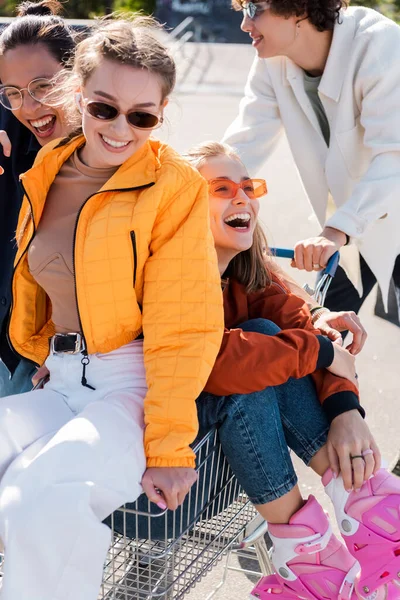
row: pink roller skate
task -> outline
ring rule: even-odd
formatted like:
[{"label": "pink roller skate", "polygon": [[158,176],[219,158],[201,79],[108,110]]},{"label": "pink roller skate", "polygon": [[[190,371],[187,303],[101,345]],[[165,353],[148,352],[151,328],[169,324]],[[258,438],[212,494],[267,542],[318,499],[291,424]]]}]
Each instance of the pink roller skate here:
[{"label": "pink roller skate", "polygon": [[356,585],[357,594],[364,598],[387,598],[391,600],[400,599],[400,479],[380,468],[377,474],[364,483],[359,492],[345,492],[342,477],[334,479],[330,470],[325,473],[322,480],[326,490],[333,503],[340,530],[350,553],[357,559],[361,568],[360,578]]},{"label": "pink roller skate", "polygon": [[354,589],[355,578],[359,572],[359,564],[333,534],[326,515],[314,497],[310,496],[306,503],[290,520],[289,524],[276,525],[272,524],[268,527],[273,544],[272,561],[277,574],[263,577],[251,593],[251,599],[270,600],[270,594],[280,594],[280,600],[293,600],[297,599],[310,600],[356,600]]}]

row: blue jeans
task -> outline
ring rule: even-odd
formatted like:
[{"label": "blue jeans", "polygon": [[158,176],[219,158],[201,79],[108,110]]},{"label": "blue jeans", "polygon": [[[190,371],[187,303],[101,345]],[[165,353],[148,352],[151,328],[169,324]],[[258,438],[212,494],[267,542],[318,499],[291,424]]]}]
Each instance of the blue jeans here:
[{"label": "blue jeans", "polygon": [[32,390],[33,385],[31,379],[37,369],[33,363],[23,358],[19,363],[17,368],[13,375],[12,379],[10,379],[10,374],[7,368],[1,360],[0,362],[0,398],[29,391]]},{"label": "blue jeans", "polygon": [[[264,504],[276,499],[289,492],[298,483],[288,448],[292,449],[307,465],[316,453],[326,442],[329,429],[329,422],[318,399],[313,379],[309,376],[301,379],[289,379],[286,383],[246,395],[236,394],[220,397],[204,392],[199,397],[197,401],[200,435],[204,435],[212,427],[217,427],[222,447],[234,473],[250,499],[255,504]],[[263,319],[254,319],[239,326],[245,331],[251,331],[273,336],[280,330],[273,322]]]}]

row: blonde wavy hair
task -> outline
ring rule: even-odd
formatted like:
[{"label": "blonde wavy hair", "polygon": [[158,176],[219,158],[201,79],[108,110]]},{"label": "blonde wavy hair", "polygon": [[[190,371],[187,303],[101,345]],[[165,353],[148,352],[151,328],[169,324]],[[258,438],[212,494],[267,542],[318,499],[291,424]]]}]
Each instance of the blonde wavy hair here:
[{"label": "blonde wavy hair", "polygon": [[[271,284],[271,277],[267,267],[268,247],[267,239],[260,223],[257,221],[253,236],[253,245],[247,250],[241,252],[232,259],[227,269],[227,273],[246,287],[246,293],[256,292],[264,289]],[[227,144],[211,141],[207,141],[190,149],[184,156],[196,169],[200,169],[211,158],[222,156],[226,156],[235,160],[243,164],[235,150]]]}]

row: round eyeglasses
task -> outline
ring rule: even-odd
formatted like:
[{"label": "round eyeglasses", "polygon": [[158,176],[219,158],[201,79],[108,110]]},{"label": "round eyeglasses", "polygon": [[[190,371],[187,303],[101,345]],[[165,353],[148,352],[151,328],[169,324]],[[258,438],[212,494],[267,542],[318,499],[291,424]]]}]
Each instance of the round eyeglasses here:
[{"label": "round eyeglasses", "polygon": [[243,16],[246,16],[253,20],[254,19],[262,14],[265,10],[269,9],[271,5],[269,1],[253,2],[251,1],[242,5]]},{"label": "round eyeglasses", "polygon": [[26,88],[20,88],[12,86],[0,86],[0,102],[3,107],[9,110],[14,111],[19,109],[22,107],[24,99],[23,92],[26,90],[33,99],[40,103],[45,103],[46,97],[53,88],[53,84],[50,80],[43,78],[39,78],[31,81]]}]

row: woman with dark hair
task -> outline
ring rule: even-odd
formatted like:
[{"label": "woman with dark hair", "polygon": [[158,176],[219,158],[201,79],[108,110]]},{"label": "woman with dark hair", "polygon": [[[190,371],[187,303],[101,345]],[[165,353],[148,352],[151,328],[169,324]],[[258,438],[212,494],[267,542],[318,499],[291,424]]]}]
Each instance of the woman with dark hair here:
[{"label": "woman with dark hair", "polygon": [[0,329],[1,333],[0,350],[0,397],[29,390],[32,386],[31,379],[36,367],[28,360],[17,356],[11,351],[7,342],[7,316],[12,302],[10,285],[16,246],[14,238],[22,197],[19,175],[30,168],[41,146],[67,133],[62,112],[42,103],[51,86],[50,81],[64,65],[74,48],[74,39],[71,31],[60,16],[56,16],[62,5],[56,0],[43,0],[37,3],[24,1],[18,8],[18,17],[0,35],[0,144],[3,150],[0,154],[0,254]]},{"label": "woman with dark hair", "polygon": [[341,261],[347,272],[340,268],[327,296],[326,305],[333,310],[351,309],[357,312],[377,281],[386,301],[392,278],[397,292],[397,300],[400,307],[400,237],[398,233],[400,210],[397,191],[400,183],[400,137],[398,59],[400,48],[400,27],[374,10],[362,7],[346,7],[344,0],[263,0],[257,1],[233,0],[234,9],[243,11],[242,29],[249,34],[257,54],[250,73],[238,116],[225,133],[224,140],[236,148],[252,173],[257,172],[272,151],[281,133],[285,130],[294,159],[306,191],[322,228],[319,236],[296,243],[294,267],[311,271],[321,271],[335,250],[341,250]]},{"label": "woman with dark hair", "polygon": [[[380,467],[380,452],[364,419],[364,412],[359,403],[354,356],[347,350],[323,337],[314,326],[306,303],[287,290],[285,285],[271,270],[272,258],[268,256],[266,239],[257,220],[260,202],[266,193],[265,181],[250,178],[245,167],[231,147],[210,141],[189,151],[188,158],[208,182],[210,218],[222,281],[225,319],[223,343],[205,389],[196,402],[201,432],[217,426],[223,450],[240,483],[263,518],[268,521],[273,547],[272,559],[277,575],[262,578],[250,597],[266,600],[279,593],[282,600],[356,600],[359,595],[379,600],[399,598],[398,575],[400,567],[400,480]],[[335,536],[321,506],[313,496],[303,499],[287,446],[322,478],[322,483],[334,506],[339,528],[347,548]]]}]

